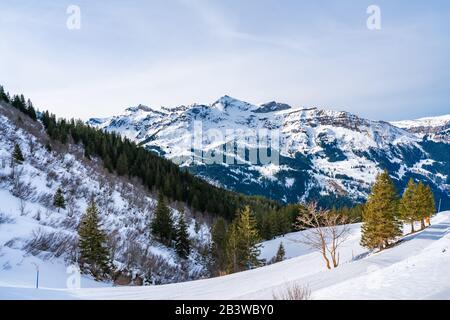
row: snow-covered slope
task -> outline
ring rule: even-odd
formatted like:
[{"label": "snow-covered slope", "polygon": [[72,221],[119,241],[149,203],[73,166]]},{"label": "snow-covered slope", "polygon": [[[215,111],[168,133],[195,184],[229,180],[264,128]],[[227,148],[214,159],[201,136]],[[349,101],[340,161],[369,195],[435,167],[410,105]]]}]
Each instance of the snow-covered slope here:
[{"label": "snow-covered slope", "polygon": [[[350,113],[314,108],[294,108],[285,104],[273,102],[261,105],[255,105],[225,96],[210,105],[197,104],[172,108],[155,109],[142,106],[127,109],[124,114],[104,119],[90,119],[89,124],[111,131],[117,132],[154,150],[190,169],[195,174],[230,189],[250,194],[261,194],[287,203],[319,198],[326,205],[342,204],[364,200],[377,173],[387,168],[401,189],[410,177],[420,177],[433,186],[436,193],[447,197],[450,183],[448,167],[436,163],[434,151],[423,145],[422,137],[383,121],[366,120]],[[272,146],[279,154],[279,163],[269,163],[243,161],[239,164],[205,163],[205,155],[212,154],[211,150],[222,157],[226,143],[235,142],[239,148],[256,149],[256,137],[262,128],[279,134],[279,148]],[[199,122],[202,129],[201,153],[193,153],[192,149]],[[236,160],[244,160],[237,155]],[[230,156],[229,148],[225,155]]]},{"label": "snow-covered slope", "polygon": [[[13,108],[0,105],[0,286],[6,283],[24,287],[34,281],[35,264],[41,265],[41,282],[43,286],[58,287],[65,285],[67,276],[66,269],[76,257],[77,239],[77,228],[89,200],[94,197],[99,208],[103,228],[108,237],[109,245],[116,268],[122,272],[122,282],[137,277],[150,283],[165,283],[200,278],[205,275],[206,270],[199,252],[209,241],[209,226],[200,222],[196,229],[194,219],[189,218],[189,229],[194,249],[187,261],[180,261],[174,249],[168,248],[153,239],[148,226],[157,202],[141,185],[107,173],[97,161],[87,161],[83,156],[83,150],[73,145],[63,146],[55,144],[52,152],[45,147],[48,139],[40,123],[32,121]],[[53,196],[59,186],[63,189],[67,209],[56,210],[53,206]],[[11,153],[15,143],[19,144],[25,158],[24,164],[12,166]],[[96,283],[91,279],[83,278],[82,285],[109,285]],[[178,210],[173,210],[174,216],[178,214]]]},{"label": "snow-covered slope", "polygon": [[442,116],[421,118],[416,120],[407,120],[403,121],[391,122],[391,124],[400,128],[403,128],[413,133],[422,138],[429,139],[434,141],[450,143],[450,115],[446,115]]},{"label": "snow-covered slope", "polygon": [[404,237],[402,242],[396,246],[379,253],[372,254],[359,246],[360,234],[360,224],[352,225],[350,236],[341,252],[341,266],[331,271],[326,269],[319,253],[312,251],[299,242],[302,232],[295,233],[264,243],[262,255],[268,257],[274,255],[280,242],[284,243],[288,256],[293,258],[261,268],[216,278],[167,285],[142,287],[98,288],[85,287],[77,290],[55,289],[36,290],[31,288],[21,288],[4,283],[0,285],[0,298],[11,298],[29,299],[40,297],[48,299],[272,299],[274,293],[282,292],[288,283],[295,282],[310,288],[314,299],[450,299],[450,274],[447,269],[450,262],[450,212],[443,212],[432,218],[432,226],[421,232]]}]

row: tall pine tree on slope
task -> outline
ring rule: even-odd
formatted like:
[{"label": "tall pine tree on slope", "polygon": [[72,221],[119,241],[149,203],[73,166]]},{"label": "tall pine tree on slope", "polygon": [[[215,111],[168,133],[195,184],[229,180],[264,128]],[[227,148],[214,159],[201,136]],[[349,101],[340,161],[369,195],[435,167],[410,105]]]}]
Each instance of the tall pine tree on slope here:
[{"label": "tall pine tree on slope", "polygon": [[391,241],[402,235],[401,224],[398,215],[398,196],[394,185],[387,171],[378,175],[367,202],[364,208],[363,215],[363,220],[361,245],[370,249],[377,248],[381,250],[388,246]]},{"label": "tall pine tree on slope", "polygon": [[180,212],[176,229],[175,246],[176,251],[179,256],[184,259],[188,257],[190,252],[190,243],[189,236],[185,219],[183,212]]},{"label": "tall pine tree on slope", "polygon": [[425,186],[423,183],[419,183],[420,189],[418,185],[417,196],[416,200],[418,209],[417,212],[417,217],[421,222],[421,227],[423,230],[426,226],[426,224],[430,224],[430,218],[436,211],[434,196],[433,192],[429,186]]},{"label": "tall pine tree on slope", "polygon": [[430,217],[436,213],[436,208],[435,197],[433,192],[430,186],[427,186],[427,201],[429,212],[427,218],[426,216],[426,220],[428,220],[428,224],[430,225]]},{"label": "tall pine tree on slope", "polygon": [[260,252],[258,243],[260,240],[256,227],[256,222],[250,208],[247,206],[240,211],[229,229],[227,245],[228,259],[228,270],[231,272],[243,271],[260,265],[260,261],[258,258]]},{"label": "tall pine tree on slope", "polygon": [[416,208],[416,220],[421,221],[421,231],[426,227],[425,220],[428,220],[433,213],[434,213],[436,209],[435,207],[434,196],[430,188],[426,186],[421,182],[419,182],[416,191],[414,195],[414,204]]},{"label": "tall pine tree on slope", "polygon": [[154,236],[163,243],[167,245],[171,245],[172,240],[175,238],[176,234],[173,221],[172,215],[170,209],[167,205],[164,197],[161,192],[158,197],[158,203],[155,212],[155,214],[151,222],[151,231]]},{"label": "tall pine tree on slope", "polygon": [[226,244],[225,248],[226,252],[226,273],[233,273],[241,271],[246,269],[241,269],[239,261],[240,256],[239,255],[239,242],[237,228],[235,223],[232,223],[228,228],[226,238]]},{"label": "tall pine tree on slope", "polygon": [[414,233],[414,221],[421,221],[421,231],[425,228],[427,223],[429,224],[431,215],[436,211],[434,195],[430,187],[423,184],[423,181],[416,184],[411,178],[400,202],[399,209],[402,220],[411,224],[411,229]]},{"label": "tall pine tree on slope", "polygon": [[414,203],[416,210],[416,219],[421,222],[421,229],[422,231],[425,227],[424,219],[427,212],[426,197],[426,188],[423,182],[419,182],[415,193],[414,196]]},{"label": "tall pine tree on slope", "polygon": [[411,178],[408,183],[401,200],[399,206],[399,212],[402,220],[411,225],[411,232],[413,233],[415,232],[414,227],[414,223],[417,219],[416,208],[414,200],[414,196],[417,188],[417,186],[413,179]]},{"label": "tall pine tree on slope", "polygon": [[98,213],[98,209],[93,199],[89,205],[84,215],[81,220],[80,226],[78,232],[79,238],[79,242],[80,258],[79,256],[80,267],[83,272],[92,274],[97,279],[101,279],[107,276],[110,270],[109,251],[106,244],[106,236],[101,229]]},{"label": "tall pine tree on slope", "polygon": [[227,224],[226,220],[222,217],[218,217],[213,226],[211,232],[211,251],[213,272],[217,275],[224,275],[226,270],[227,258],[226,254],[227,236]]},{"label": "tall pine tree on slope", "polygon": [[122,153],[119,157],[117,161],[116,170],[117,170],[117,174],[122,176],[123,175],[127,175],[128,173],[128,161],[127,157],[125,153]]}]

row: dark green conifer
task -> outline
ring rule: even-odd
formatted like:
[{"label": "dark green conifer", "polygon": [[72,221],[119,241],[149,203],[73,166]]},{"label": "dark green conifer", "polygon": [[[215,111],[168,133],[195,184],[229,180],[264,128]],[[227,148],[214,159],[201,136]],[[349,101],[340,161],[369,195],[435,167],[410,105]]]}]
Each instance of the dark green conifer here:
[{"label": "dark green conifer", "polygon": [[167,245],[171,245],[171,241],[173,240],[175,236],[173,219],[171,214],[170,209],[167,205],[164,196],[160,192],[158,199],[158,203],[155,212],[154,216],[151,222],[151,232],[158,240]]},{"label": "dark green conifer", "polygon": [[80,267],[83,272],[92,274],[97,279],[101,279],[107,276],[110,272],[109,253],[107,246],[107,241],[105,233],[101,229],[96,203],[92,200],[87,208],[85,213],[82,218],[78,232],[79,238],[79,244],[80,258],[79,256]]},{"label": "dark green conifer", "polygon": [[285,249],[283,245],[283,242],[280,242],[280,244],[275,257],[274,262],[280,262],[284,260],[285,258]]},{"label": "dark green conifer", "polygon": [[58,188],[54,196],[53,203],[54,207],[58,208],[58,213],[61,208],[64,209],[66,208],[65,203],[65,199],[62,191],[61,188]]},{"label": "dark green conifer", "polygon": [[185,219],[183,212],[180,212],[176,229],[175,248],[179,256],[184,259],[188,257],[190,252],[190,243],[187,225]]},{"label": "dark green conifer", "polygon": [[13,161],[17,164],[22,164],[25,159],[24,158],[23,154],[19,145],[20,144],[15,143],[13,153],[12,152]]}]

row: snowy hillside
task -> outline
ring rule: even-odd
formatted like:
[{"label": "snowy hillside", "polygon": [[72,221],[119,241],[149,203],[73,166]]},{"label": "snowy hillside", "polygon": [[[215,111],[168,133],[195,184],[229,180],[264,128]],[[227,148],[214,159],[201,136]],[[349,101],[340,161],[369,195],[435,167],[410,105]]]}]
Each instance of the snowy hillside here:
[{"label": "snowy hillside", "polygon": [[11,298],[30,299],[38,297],[50,299],[263,299],[273,299],[273,294],[283,290],[287,283],[295,282],[309,287],[312,293],[311,299],[450,299],[450,274],[447,270],[450,262],[450,212],[443,212],[432,218],[432,226],[421,232],[407,236],[395,247],[372,255],[359,245],[360,235],[360,224],[351,225],[351,235],[341,253],[341,266],[331,271],[326,269],[319,253],[313,252],[298,241],[301,236],[301,231],[264,243],[263,256],[270,257],[275,253],[280,241],[284,242],[289,260],[256,269],[222,277],[167,285],[143,287],[97,288],[85,287],[75,290],[49,288],[37,290],[30,285],[22,287],[6,282],[0,283],[0,298]]},{"label": "snowy hillside", "polygon": [[[48,139],[40,123],[32,121],[14,109],[0,105],[0,287],[6,283],[18,286],[27,286],[34,277],[35,264],[41,265],[41,281],[44,286],[57,287],[65,286],[66,267],[72,264],[76,257],[77,247],[77,228],[89,200],[94,197],[100,209],[100,216],[103,230],[108,234],[108,244],[112,251],[112,258],[123,282],[130,281],[153,283],[167,283],[204,277],[206,271],[199,252],[209,241],[209,228],[200,222],[195,229],[195,220],[189,217],[189,231],[194,248],[188,260],[181,261],[174,249],[166,247],[154,240],[150,234],[148,226],[156,205],[156,200],[142,187],[125,179],[109,174],[97,162],[84,159],[81,147],[69,144],[65,146],[55,143],[51,152],[47,146]],[[66,209],[57,210],[53,205],[53,196],[59,187],[63,188],[66,201]],[[21,165],[12,165],[11,156],[14,144],[18,144],[23,152],[25,160]],[[91,286],[110,285],[97,283],[88,278],[83,278],[82,284]],[[172,210],[174,216],[178,215],[178,210]]]},{"label": "snowy hillside", "polygon": [[[255,105],[225,96],[210,105],[197,104],[172,108],[155,109],[143,106],[128,108],[124,114],[104,119],[90,119],[89,124],[119,133],[189,168],[192,173],[230,189],[249,194],[259,194],[286,202],[294,202],[320,198],[324,205],[353,203],[365,199],[377,173],[387,168],[399,187],[403,188],[410,177],[420,178],[433,186],[435,193],[440,197],[449,198],[450,173],[447,161],[443,163],[438,154],[443,152],[423,143],[422,137],[383,121],[366,120],[350,113],[312,108],[294,108],[282,103],[271,102],[261,105]],[[204,162],[206,155],[214,153],[221,157],[224,152],[227,157],[231,153],[222,147],[234,141],[239,148],[256,149],[256,141],[244,133],[249,132],[254,134],[263,129],[279,133],[279,148],[271,147],[279,152],[279,163],[254,163],[235,155],[237,162],[229,164]],[[200,122],[203,154],[192,154],[195,129]],[[215,135],[214,132],[225,133],[232,130],[232,134]],[[212,136],[208,135],[209,130],[213,132]]]}]

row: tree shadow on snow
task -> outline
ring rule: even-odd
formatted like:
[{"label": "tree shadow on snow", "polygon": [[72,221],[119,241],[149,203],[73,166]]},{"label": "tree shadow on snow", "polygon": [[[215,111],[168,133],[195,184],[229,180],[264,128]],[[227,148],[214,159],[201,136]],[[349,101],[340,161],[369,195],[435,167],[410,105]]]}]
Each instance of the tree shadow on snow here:
[{"label": "tree shadow on snow", "polygon": [[402,243],[403,242],[409,241],[413,239],[418,239],[437,240],[449,233],[450,229],[450,223],[440,223],[442,224],[429,226],[429,227],[422,231],[420,231],[416,234],[409,235],[402,239]]}]

